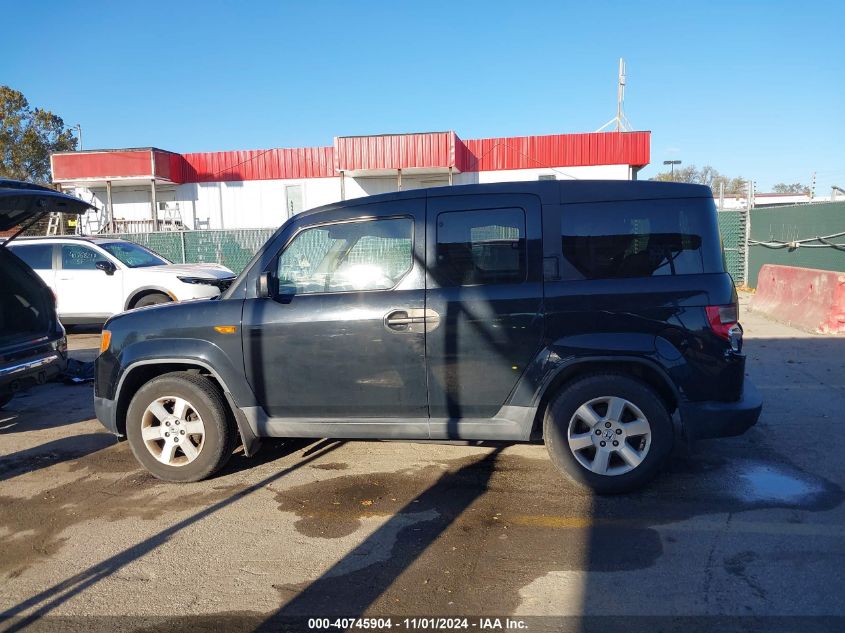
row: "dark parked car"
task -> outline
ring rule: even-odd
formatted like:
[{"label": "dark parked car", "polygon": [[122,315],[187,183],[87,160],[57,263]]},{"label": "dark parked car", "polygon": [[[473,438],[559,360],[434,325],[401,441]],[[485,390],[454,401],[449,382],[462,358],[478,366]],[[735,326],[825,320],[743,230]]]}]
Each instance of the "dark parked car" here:
[{"label": "dark parked car", "polygon": [[[18,390],[46,381],[64,371],[67,361],[65,332],[56,315],[55,298],[50,290],[36,273],[6,247],[15,236],[0,242],[0,408],[6,405]],[[91,206],[76,198],[34,184],[0,179],[0,231],[8,231],[19,225],[26,228],[48,212],[81,213]]]},{"label": "dark parked car", "polygon": [[300,437],[544,441],[554,463],[577,481],[605,494],[640,487],[657,473],[675,441],[741,434],[757,421],[762,401],[745,374],[735,286],[725,269],[712,194],[708,187],[671,183],[600,181],[541,181],[414,190],[346,201],[296,215],[278,230],[220,299],[151,307],[116,316],[107,323],[97,367],[95,407],[99,418],[114,434],[126,435],[137,460],[156,476],[173,481],[195,481],[211,475],[226,462],[239,438],[251,456],[261,437]]}]

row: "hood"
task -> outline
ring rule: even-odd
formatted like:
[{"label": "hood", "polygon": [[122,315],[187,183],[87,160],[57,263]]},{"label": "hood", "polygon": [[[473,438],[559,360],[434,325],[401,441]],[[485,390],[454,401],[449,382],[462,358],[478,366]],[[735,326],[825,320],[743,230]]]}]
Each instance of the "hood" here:
[{"label": "hood", "polygon": [[229,269],[224,266],[218,264],[202,263],[194,264],[172,264],[139,268],[133,270],[141,270],[145,272],[155,272],[213,279],[226,279],[235,277],[235,274]]},{"label": "hood", "polygon": [[79,214],[95,207],[77,198],[42,186],[20,181],[0,179],[0,231],[6,231],[49,212]]}]

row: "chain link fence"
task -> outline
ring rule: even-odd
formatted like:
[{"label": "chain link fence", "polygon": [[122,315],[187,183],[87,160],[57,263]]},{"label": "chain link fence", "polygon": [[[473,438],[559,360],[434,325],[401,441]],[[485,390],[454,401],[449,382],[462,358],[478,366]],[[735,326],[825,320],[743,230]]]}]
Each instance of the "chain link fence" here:
[{"label": "chain link fence", "polygon": [[[276,230],[268,228],[263,229],[208,230],[200,231],[179,231],[115,234],[114,236],[141,244],[175,263],[219,263],[239,274],[256,252]],[[746,281],[746,249],[745,245],[747,210],[735,211],[722,211],[718,213],[718,220],[727,267],[737,285],[744,285]]]},{"label": "chain link fence", "polygon": [[275,231],[275,228],[261,229],[210,230],[194,231],[179,231],[114,234],[115,237],[132,241],[144,246],[175,263],[220,263],[236,273],[240,273],[253,256]]},{"label": "chain link fence", "polygon": [[746,285],[746,224],[748,216],[747,210],[729,210],[717,212],[718,223],[728,272],[732,275],[734,282],[737,286]]}]

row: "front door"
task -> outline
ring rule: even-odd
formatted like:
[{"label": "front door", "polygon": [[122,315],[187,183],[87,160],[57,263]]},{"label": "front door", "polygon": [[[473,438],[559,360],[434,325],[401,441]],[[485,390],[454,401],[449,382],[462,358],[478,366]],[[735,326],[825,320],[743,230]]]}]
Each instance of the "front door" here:
[{"label": "front door", "polygon": [[543,300],[540,201],[532,195],[493,194],[489,195],[432,197],[428,199],[428,219],[427,252],[428,272],[426,309],[439,315],[439,325],[426,335],[431,437],[479,439],[490,430],[469,420],[494,417],[504,404],[526,367],[540,349],[543,332]]},{"label": "front door", "polygon": [[59,246],[59,267],[56,272],[55,288],[57,299],[57,311],[60,317],[79,319],[89,318],[98,319],[110,316],[123,310],[122,270],[118,269],[111,275],[96,268],[96,262],[109,259],[86,244],[63,244]]},{"label": "front door", "polygon": [[[412,424],[419,434],[427,437],[427,404],[423,315],[425,296],[422,260],[425,231],[425,202],[422,198],[365,204],[344,208],[333,222],[324,214],[318,223],[299,226],[270,267],[279,289],[274,298],[247,299],[244,306],[243,329],[246,373],[262,407],[278,428],[294,432],[292,424],[311,424],[312,429],[321,420],[335,425],[353,422],[368,419],[372,434],[390,436],[396,431],[377,420],[396,419],[386,424]],[[344,432],[330,427],[337,437]]]}]

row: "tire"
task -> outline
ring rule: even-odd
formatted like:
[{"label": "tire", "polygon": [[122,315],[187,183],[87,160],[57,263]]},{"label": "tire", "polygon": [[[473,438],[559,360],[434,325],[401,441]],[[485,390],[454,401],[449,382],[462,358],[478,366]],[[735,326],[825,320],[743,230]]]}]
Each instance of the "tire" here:
[{"label": "tire", "polygon": [[664,402],[651,387],[629,376],[613,374],[594,374],[571,382],[555,396],[547,410],[543,424],[544,440],[551,459],[555,466],[575,482],[591,489],[598,494],[620,494],[641,488],[654,478],[665,462],[672,449],[674,434],[671,418]]},{"label": "tire", "polygon": [[[184,372],[174,372],[157,377],[141,387],[131,400],[127,413],[126,434],[131,449],[138,462],[158,479],[174,482],[194,482],[202,480],[217,472],[231,457],[238,435],[230,422],[227,406],[217,386],[209,378]],[[182,410],[178,411],[176,407],[182,405]],[[189,444],[193,449],[186,451]]]},{"label": "tire", "polygon": [[163,293],[159,293],[151,293],[143,296],[134,303],[132,307],[137,308],[153,305],[172,302],[172,299],[167,295]]},{"label": "tire", "polygon": [[14,393],[7,393],[3,394],[0,394],[0,409],[3,409],[14,397]]}]

